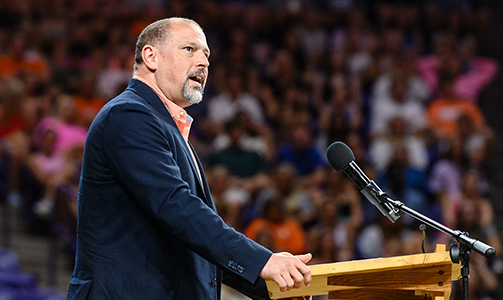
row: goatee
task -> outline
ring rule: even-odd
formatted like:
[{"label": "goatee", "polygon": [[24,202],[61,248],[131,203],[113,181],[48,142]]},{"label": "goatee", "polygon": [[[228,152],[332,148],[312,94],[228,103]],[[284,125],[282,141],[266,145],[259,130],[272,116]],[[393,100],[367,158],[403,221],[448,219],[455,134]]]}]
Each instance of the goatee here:
[{"label": "goatee", "polygon": [[185,100],[190,103],[193,104],[197,104],[201,102],[204,94],[204,83],[203,85],[199,87],[195,87],[191,88],[189,85],[190,78],[189,77],[194,74],[191,73],[187,78],[182,88],[182,94]]}]

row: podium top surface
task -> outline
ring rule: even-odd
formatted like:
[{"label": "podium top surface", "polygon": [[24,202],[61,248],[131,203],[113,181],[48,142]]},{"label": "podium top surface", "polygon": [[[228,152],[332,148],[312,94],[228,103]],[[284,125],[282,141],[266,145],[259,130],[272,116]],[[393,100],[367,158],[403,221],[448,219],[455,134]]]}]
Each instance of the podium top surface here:
[{"label": "podium top surface", "polygon": [[[311,286],[305,286],[286,292],[281,292],[277,284],[270,280],[266,281],[270,295],[272,299],[302,296],[327,294],[332,291],[355,288],[387,288],[414,290],[443,290],[450,289],[450,281],[457,280],[460,276],[460,265],[452,263],[449,252],[445,251],[445,245],[437,245],[437,252],[431,253],[350,261],[315,265],[309,266],[312,276]],[[438,281],[443,282],[440,286]]]}]

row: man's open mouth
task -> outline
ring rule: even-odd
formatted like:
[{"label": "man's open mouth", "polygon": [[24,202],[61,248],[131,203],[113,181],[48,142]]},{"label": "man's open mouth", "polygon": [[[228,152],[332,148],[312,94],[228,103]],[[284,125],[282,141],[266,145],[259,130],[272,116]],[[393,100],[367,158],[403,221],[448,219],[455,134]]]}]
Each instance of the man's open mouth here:
[{"label": "man's open mouth", "polygon": [[203,85],[205,80],[205,76],[202,72],[198,72],[189,76],[189,79],[198,83],[201,85]]}]

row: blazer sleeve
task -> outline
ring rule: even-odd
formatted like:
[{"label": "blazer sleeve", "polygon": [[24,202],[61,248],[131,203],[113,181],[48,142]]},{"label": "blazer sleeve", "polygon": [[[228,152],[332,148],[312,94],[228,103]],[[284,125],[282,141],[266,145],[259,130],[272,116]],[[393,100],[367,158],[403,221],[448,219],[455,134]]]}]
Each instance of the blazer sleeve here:
[{"label": "blazer sleeve", "polygon": [[255,284],[252,284],[241,277],[237,276],[234,274],[223,271],[223,283],[228,286],[232,288],[249,297],[254,300],[270,300],[270,299],[266,284],[264,279],[259,278]]},{"label": "blazer sleeve", "polygon": [[227,226],[214,210],[205,203],[182,178],[182,172],[193,172],[189,169],[181,170],[175,158],[182,150],[179,139],[175,138],[176,128],[152,113],[147,107],[134,103],[127,103],[113,106],[102,124],[102,145],[105,158],[109,161],[111,170],[115,177],[139,207],[152,217],[162,228],[181,241],[190,249],[221,268],[242,278],[251,283],[256,283],[262,269],[272,254],[270,251],[249,239],[242,234]]}]

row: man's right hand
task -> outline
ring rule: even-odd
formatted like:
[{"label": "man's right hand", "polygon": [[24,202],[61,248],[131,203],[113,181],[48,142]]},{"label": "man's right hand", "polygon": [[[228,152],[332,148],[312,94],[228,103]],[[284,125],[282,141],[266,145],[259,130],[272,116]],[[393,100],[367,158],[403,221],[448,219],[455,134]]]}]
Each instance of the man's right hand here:
[{"label": "man's right hand", "polygon": [[311,281],[311,273],[309,268],[305,264],[311,260],[312,256],[309,252],[308,254],[294,256],[289,253],[283,252],[281,253],[276,253],[272,255],[262,270],[260,274],[261,277],[267,280],[271,280],[277,283],[281,291],[288,291],[294,288],[299,288],[302,284],[303,281],[307,287]]}]

